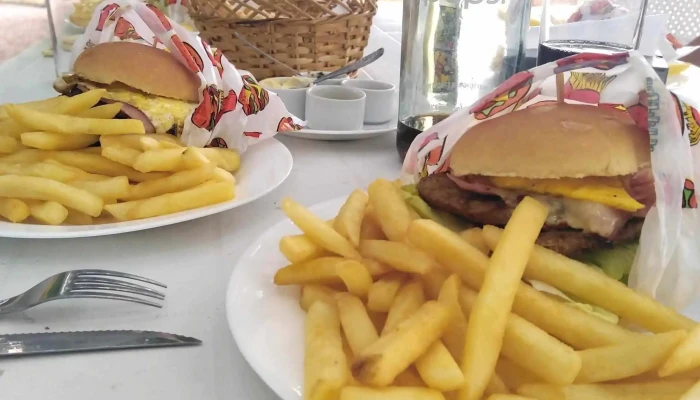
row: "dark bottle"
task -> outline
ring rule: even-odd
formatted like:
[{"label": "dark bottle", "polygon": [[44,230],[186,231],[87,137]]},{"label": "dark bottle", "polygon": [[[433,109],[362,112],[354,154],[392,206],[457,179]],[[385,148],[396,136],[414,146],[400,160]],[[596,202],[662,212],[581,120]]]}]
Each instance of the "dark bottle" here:
[{"label": "dark bottle", "polygon": [[524,40],[530,17],[530,0],[512,0],[507,3],[501,0],[403,0],[401,71],[399,98],[399,121],[397,129],[396,148],[402,160],[415,137],[458,109],[470,106],[525,65]]}]

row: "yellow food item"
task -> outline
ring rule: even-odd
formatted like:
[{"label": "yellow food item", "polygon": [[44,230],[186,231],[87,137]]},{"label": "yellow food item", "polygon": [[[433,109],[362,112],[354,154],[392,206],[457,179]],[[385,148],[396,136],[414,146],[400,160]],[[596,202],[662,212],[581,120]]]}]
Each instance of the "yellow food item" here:
[{"label": "yellow food item", "polygon": [[626,211],[633,212],[644,208],[644,205],[633,199],[625,190],[619,180],[612,178],[590,178],[534,179],[511,177],[491,177],[492,183],[499,188],[521,190],[541,194],[561,196],[574,199],[591,201]]}]

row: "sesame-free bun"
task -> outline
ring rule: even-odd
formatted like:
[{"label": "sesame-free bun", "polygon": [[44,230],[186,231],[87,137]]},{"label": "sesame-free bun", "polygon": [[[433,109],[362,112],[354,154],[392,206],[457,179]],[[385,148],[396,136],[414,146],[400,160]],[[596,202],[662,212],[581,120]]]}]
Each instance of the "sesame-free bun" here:
[{"label": "sesame-free bun", "polygon": [[591,176],[617,176],[631,174],[650,165],[650,143],[648,133],[636,126],[628,114],[623,111],[584,105],[553,104],[531,107],[480,123],[464,134],[452,149],[450,165],[452,173],[459,176],[474,174],[488,176],[508,176],[534,179],[555,178],[579,178]]},{"label": "sesame-free bun", "polygon": [[200,79],[172,55],[166,51],[138,43],[128,42],[110,42],[99,44],[86,50],[79,55],[74,64],[74,71],[80,78],[106,85],[121,83],[146,93],[191,102],[199,102],[198,89],[200,85]]}]

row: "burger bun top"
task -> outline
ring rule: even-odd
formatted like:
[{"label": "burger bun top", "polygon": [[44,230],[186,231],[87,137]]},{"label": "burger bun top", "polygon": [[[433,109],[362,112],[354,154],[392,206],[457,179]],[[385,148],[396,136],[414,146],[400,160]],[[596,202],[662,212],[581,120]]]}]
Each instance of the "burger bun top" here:
[{"label": "burger bun top", "polygon": [[79,55],[74,64],[74,73],[83,79],[100,84],[109,85],[116,83],[120,83],[149,94],[191,102],[199,102],[199,92],[200,81],[197,75],[193,73],[170,53],[150,46],[131,42],[110,42],[100,44],[85,50]]},{"label": "burger bun top", "polygon": [[505,176],[535,179],[558,178],[581,178],[591,176],[616,176],[632,174],[650,165],[650,142],[648,133],[636,126],[631,117],[624,111],[585,105],[553,104],[530,107],[488,120],[473,127],[459,139],[452,150],[450,165],[452,174],[460,176],[471,174],[487,176]]}]

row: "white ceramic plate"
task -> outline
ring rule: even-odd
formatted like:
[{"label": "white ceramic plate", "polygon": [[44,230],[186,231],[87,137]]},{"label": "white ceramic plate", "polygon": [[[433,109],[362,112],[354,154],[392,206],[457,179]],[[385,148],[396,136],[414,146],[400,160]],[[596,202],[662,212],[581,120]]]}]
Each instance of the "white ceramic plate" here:
[{"label": "white ceramic plate", "polygon": [[[271,228],[260,237],[245,251],[235,267],[228,286],[226,303],[227,317],[232,334],[241,352],[258,375],[284,400],[300,400],[302,396],[304,340],[303,334],[304,314],[299,305],[299,287],[278,287],[272,284],[275,271],[288,264],[278,250],[280,237],[301,232],[286,218]],[[335,216],[345,201],[345,196],[309,208],[314,214],[324,219],[329,219]]]},{"label": "white ceramic plate", "polygon": [[174,224],[207,216],[229,210],[256,200],[267,194],[279,186],[289,175],[292,169],[293,161],[291,153],[283,144],[273,138],[251,147],[242,155],[241,168],[236,174],[236,198],[228,202],[163,216],[134,221],[86,226],[51,226],[28,224],[16,224],[0,221],[0,237],[23,238],[68,238],[110,235],[149,229]]},{"label": "white ceramic plate", "polygon": [[340,141],[365,139],[378,136],[384,134],[393,132],[397,129],[398,119],[393,119],[392,121],[382,124],[365,124],[362,130],[352,131],[334,131],[322,130],[304,129],[297,131],[284,132],[285,135],[299,138],[315,140]]}]

